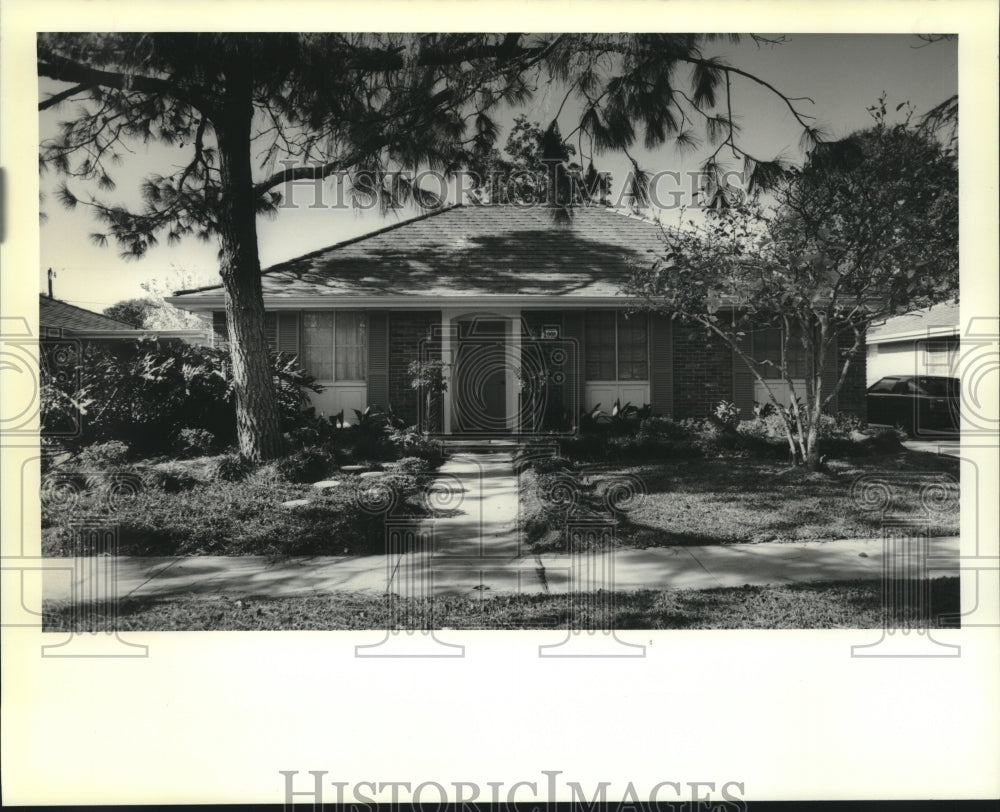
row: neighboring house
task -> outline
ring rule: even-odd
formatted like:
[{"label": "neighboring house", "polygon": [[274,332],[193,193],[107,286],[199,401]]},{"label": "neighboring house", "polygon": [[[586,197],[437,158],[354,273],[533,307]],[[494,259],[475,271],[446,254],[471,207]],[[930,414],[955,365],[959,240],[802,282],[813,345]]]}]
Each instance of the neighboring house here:
[{"label": "neighboring house", "polygon": [[957,377],[957,362],[960,348],[958,303],[941,303],[928,308],[892,318],[882,324],[869,329],[867,337],[867,382],[869,386],[883,377],[893,375],[932,375]]},{"label": "neighboring house", "polygon": [[65,339],[83,340],[110,349],[120,348],[143,337],[154,336],[160,340],[180,340],[195,344],[208,343],[209,337],[206,330],[178,330],[158,331],[138,329],[125,322],[39,294],[39,335],[42,340]]},{"label": "neighboring house", "polygon": [[[720,400],[734,401],[749,418],[755,400],[763,400],[751,373],[726,345],[694,326],[680,324],[661,314],[630,313],[623,287],[636,263],[650,263],[664,247],[658,223],[599,207],[580,207],[569,225],[555,225],[545,207],[453,206],[364,235],[271,267],[261,277],[271,348],[295,354],[326,389],[312,398],[317,410],[330,416],[371,405],[385,406],[413,422],[421,402],[411,385],[407,367],[415,358],[444,360],[447,380],[439,427],[447,434],[486,434],[564,428],[575,422],[584,408],[610,408],[615,401],[650,404],[654,413],[679,418],[706,416]],[[223,290],[215,286],[179,292],[167,301],[194,312],[212,313],[217,334],[226,339]],[[864,413],[864,359],[856,363],[835,409]],[[780,334],[760,331],[757,350],[780,352]]]}]

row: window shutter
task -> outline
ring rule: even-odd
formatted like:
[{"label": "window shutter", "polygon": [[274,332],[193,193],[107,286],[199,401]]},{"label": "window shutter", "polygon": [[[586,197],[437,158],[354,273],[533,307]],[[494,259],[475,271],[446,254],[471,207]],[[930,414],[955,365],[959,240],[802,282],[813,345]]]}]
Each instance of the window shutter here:
[{"label": "window shutter", "polygon": [[213,319],[212,330],[213,328],[213,345],[217,347],[228,343],[228,333],[226,313],[223,311],[214,311],[212,315]]},{"label": "window shutter", "polygon": [[278,352],[299,355],[299,312],[282,312],[278,314],[276,342]]},{"label": "window shutter", "polygon": [[[825,400],[835,388],[840,375],[841,361],[838,349],[839,343],[836,336],[828,348],[824,361],[824,368],[822,376],[822,392],[821,399]],[[824,411],[831,414],[835,414],[839,410],[837,397],[834,397]]]},{"label": "window shutter", "polygon": [[264,324],[265,326],[265,336],[268,347],[271,351],[276,351],[277,347],[277,314],[274,312],[266,312]]},{"label": "window shutter", "polygon": [[[749,419],[753,417],[754,397],[754,376],[746,362],[734,350],[732,353],[733,403],[740,411],[741,419]],[[745,335],[739,339],[739,349],[749,357],[752,352],[752,339],[751,334],[748,330]]]},{"label": "window shutter", "polygon": [[368,398],[368,405],[379,406],[389,408],[388,361],[388,312],[369,312],[368,314],[368,374],[367,378]]},{"label": "window shutter", "polygon": [[650,317],[650,395],[653,414],[667,416],[673,416],[673,376],[672,321],[668,315],[661,313],[652,313]]},{"label": "window shutter", "polygon": [[567,366],[565,391],[566,395],[565,407],[570,419],[571,425],[576,429],[579,425],[580,414],[587,406],[584,402],[584,373],[586,361],[584,347],[584,311],[568,311],[563,314],[563,333],[570,345],[569,350],[571,354],[575,353],[575,358],[571,357]]}]

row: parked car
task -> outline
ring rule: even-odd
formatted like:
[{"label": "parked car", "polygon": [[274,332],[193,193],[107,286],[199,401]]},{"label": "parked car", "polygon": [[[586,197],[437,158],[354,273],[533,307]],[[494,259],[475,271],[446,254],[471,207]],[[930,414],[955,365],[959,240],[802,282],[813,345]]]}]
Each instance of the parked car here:
[{"label": "parked car", "polygon": [[867,410],[869,423],[900,426],[912,435],[937,431],[957,431],[960,425],[960,381],[955,378],[939,376],[899,376],[885,376],[867,389]]}]

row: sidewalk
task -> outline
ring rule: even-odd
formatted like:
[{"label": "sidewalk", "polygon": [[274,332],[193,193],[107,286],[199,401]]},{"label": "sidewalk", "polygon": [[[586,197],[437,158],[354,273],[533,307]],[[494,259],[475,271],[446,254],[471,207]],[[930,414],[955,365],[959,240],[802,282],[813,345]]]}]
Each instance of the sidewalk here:
[{"label": "sidewalk", "polygon": [[[76,572],[53,568],[45,573],[43,596],[46,600],[71,601],[97,594],[96,581],[115,583],[118,597],[247,597],[270,598],[315,596],[340,592],[386,593],[387,589],[404,595],[422,594],[479,596],[508,593],[566,593],[574,564],[583,564],[568,555],[529,556],[503,560],[492,557],[421,554],[393,556],[296,558],[273,560],[261,557],[105,558],[82,560]],[[588,560],[592,571],[609,573],[609,577],[594,580],[618,590],[708,588],[882,578],[884,557],[882,539],[718,545],[616,551]],[[958,537],[929,539],[929,578],[958,574]]]}]

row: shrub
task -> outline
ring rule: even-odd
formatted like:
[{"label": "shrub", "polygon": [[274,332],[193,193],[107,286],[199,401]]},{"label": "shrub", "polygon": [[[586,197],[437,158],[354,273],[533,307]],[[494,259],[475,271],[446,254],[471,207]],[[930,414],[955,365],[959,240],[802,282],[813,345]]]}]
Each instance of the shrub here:
[{"label": "shrub", "polygon": [[194,487],[199,484],[197,479],[189,474],[182,472],[168,471],[160,469],[149,469],[142,472],[141,477],[145,487],[167,493],[176,493]]},{"label": "shrub", "polygon": [[77,465],[80,470],[100,471],[124,465],[129,458],[130,450],[126,443],[115,440],[93,444],[83,448],[77,459]]},{"label": "shrub", "polygon": [[852,413],[838,412],[834,415],[835,424],[837,433],[848,436],[855,432],[866,432],[868,428],[867,422],[857,415]]},{"label": "shrub", "polygon": [[725,432],[731,433],[735,432],[740,422],[740,409],[736,407],[734,403],[723,400],[718,403],[714,410],[711,418],[716,425]]},{"label": "shrub", "polygon": [[766,439],[772,436],[763,419],[756,418],[752,420],[742,421],[737,427],[737,433],[742,436],[753,439]]},{"label": "shrub", "polygon": [[531,466],[538,475],[564,472],[573,470],[575,466],[570,460],[565,457],[559,456],[554,457],[537,459],[532,462]]},{"label": "shrub", "polygon": [[208,456],[215,445],[215,437],[208,429],[194,428],[184,428],[179,432],[174,444],[174,450],[179,456],[187,457]]},{"label": "shrub", "polygon": [[[143,456],[169,451],[171,441],[184,428],[210,431],[222,445],[235,441],[236,435],[232,365],[226,350],[174,342],[164,344],[146,338],[113,353],[93,345],[73,361],[74,375],[56,374],[65,371],[66,361],[42,350],[42,433],[57,436],[70,448],[111,440],[124,440],[134,452]],[[314,378],[298,368],[294,360],[272,353],[272,368],[282,419],[287,430],[300,425],[307,390],[319,391]],[[77,437],[65,436],[67,427],[75,421],[83,425]]]},{"label": "shrub", "polygon": [[650,417],[641,421],[637,432],[637,439],[646,442],[658,442],[662,441],[686,439],[690,437],[690,431],[685,427],[669,418],[663,417]]},{"label": "shrub", "polygon": [[311,426],[302,426],[284,434],[285,439],[288,447],[296,450],[319,445],[321,441],[320,433],[316,429]]},{"label": "shrub", "polygon": [[387,486],[393,490],[397,498],[397,502],[407,499],[417,493],[418,487],[418,480],[414,475],[400,472],[389,472],[375,480],[380,486]]},{"label": "shrub", "polygon": [[610,412],[604,412],[600,407],[600,403],[582,413],[580,419],[580,432],[584,434],[602,432],[606,432],[617,435],[634,434],[638,429],[641,422],[651,416],[652,408],[648,403],[638,408],[630,402],[622,404],[619,398],[615,400]]},{"label": "shrub", "polygon": [[688,418],[678,422],[681,428],[688,438],[698,440],[715,440],[719,438],[722,433],[721,428],[709,418]]},{"label": "shrub", "polygon": [[406,428],[397,428],[390,431],[387,438],[388,443],[395,449],[396,453],[411,457],[418,457],[426,461],[431,468],[436,468],[444,461],[443,445],[438,441],[432,439],[420,432],[414,425]]},{"label": "shrub", "polygon": [[299,483],[308,483],[322,479],[331,469],[333,462],[331,455],[327,452],[317,449],[310,448],[297,451],[277,461],[276,468],[279,474],[288,482]]},{"label": "shrub", "polygon": [[430,467],[429,462],[424,458],[413,456],[409,456],[401,459],[391,464],[391,468],[392,472],[401,474],[416,475],[426,472]]},{"label": "shrub", "polygon": [[228,454],[220,457],[214,463],[211,475],[213,480],[227,482],[236,482],[244,480],[254,469],[253,463],[245,458],[238,454]]}]

